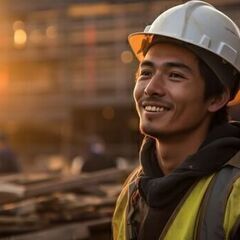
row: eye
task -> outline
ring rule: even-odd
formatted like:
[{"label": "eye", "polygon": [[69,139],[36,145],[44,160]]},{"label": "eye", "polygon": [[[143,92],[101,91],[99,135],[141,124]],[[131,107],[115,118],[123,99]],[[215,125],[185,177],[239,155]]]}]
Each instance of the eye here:
[{"label": "eye", "polygon": [[152,71],[148,69],[144,69],[140,70],[140,72],[139,77],[142,78],[148,78],[152,77]]},{"label": "eye", "polygon": [[174,81],[180,81],[184,79],[185,79],[184,75],[176,72],[172,72],[169,74],[169,78]]}]

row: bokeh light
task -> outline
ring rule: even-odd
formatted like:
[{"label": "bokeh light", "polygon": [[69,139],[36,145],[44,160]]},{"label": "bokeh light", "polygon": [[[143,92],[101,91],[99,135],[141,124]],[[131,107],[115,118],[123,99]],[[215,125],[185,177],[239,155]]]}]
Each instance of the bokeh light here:
[{"label": "bokeh light", "polygon": [[21,47],[25,46],[25,45],[27,41],[27,35],[25,30],[21,29],[17,29],[16,31],[15,29],[14,36],[14,43],[16,47]]},{"label": "bokeh light", "polygon": [[131,51],[126,50],[122,52],[121,55],[121,61],[126,64],[131,63],[133,60],[133,55]]}]

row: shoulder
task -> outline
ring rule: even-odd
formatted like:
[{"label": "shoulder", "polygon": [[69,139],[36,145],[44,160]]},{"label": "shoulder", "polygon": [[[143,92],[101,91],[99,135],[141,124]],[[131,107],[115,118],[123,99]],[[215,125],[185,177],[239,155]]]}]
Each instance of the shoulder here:
[{"label": "shoulder", "polygon": [[131,195],[130,190],[129,192],[131,186],[135,185],[136,180],[137,182],[138,177],[141,173],[142,172],[141,167],[136,167],[128,177],[124,183],[122,189],[122,190],[117,200],[112,220],[113,231],[114,239],[126,239],[124,238],[124,234],[126,231],[126,220],[129,202],[129,196]]},{"label": "shoulder", "polygon": [[135,184],[138,178],[142,171],[142,169],[139,165],[139,167],[135,168],[130,174],[125,181],[122,187],[122,189],[119,195],[117,200],[116,207],[125,208],[125,207],[127,204],[129,197],[130,194],[131,196],[131,192],[129,191],[133,191],[133,187],[137,185]]},{"label": "shoulder", "polygon": [[133,182],[135,182],[142,173],[142,168],[143,167],[139,166],[135,168],[129,175],[125,181],[123,185],[123,187],[124,187],[131,184]]}]

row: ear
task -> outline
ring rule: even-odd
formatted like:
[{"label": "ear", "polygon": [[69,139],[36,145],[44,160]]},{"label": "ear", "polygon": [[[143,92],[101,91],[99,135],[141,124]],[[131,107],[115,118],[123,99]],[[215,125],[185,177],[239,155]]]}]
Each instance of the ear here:
[{"label": "ear", "polygon": [[230,97],[230,93],[229,89],[226,88],[224,92],[220,95],[212,98],[211,97],[210,102],[208,107],[208,111],[211,112],[216,112],[229,102]]}]

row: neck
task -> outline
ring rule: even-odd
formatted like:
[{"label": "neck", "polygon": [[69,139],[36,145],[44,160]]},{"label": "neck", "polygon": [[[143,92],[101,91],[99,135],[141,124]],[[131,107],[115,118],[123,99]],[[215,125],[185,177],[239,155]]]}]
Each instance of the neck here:
[{"label": "neck", "polygon": [[183,162],[184,162],[187,157],[197,152],[200,146],[205,139],[207,135],[207,130],[200,133],[187,134],[184,136],[178,136],[178,137],[165,140],[161,139],[156,139],[156,152],[159,165],[165,175],[169,174],[175,169]]}]

